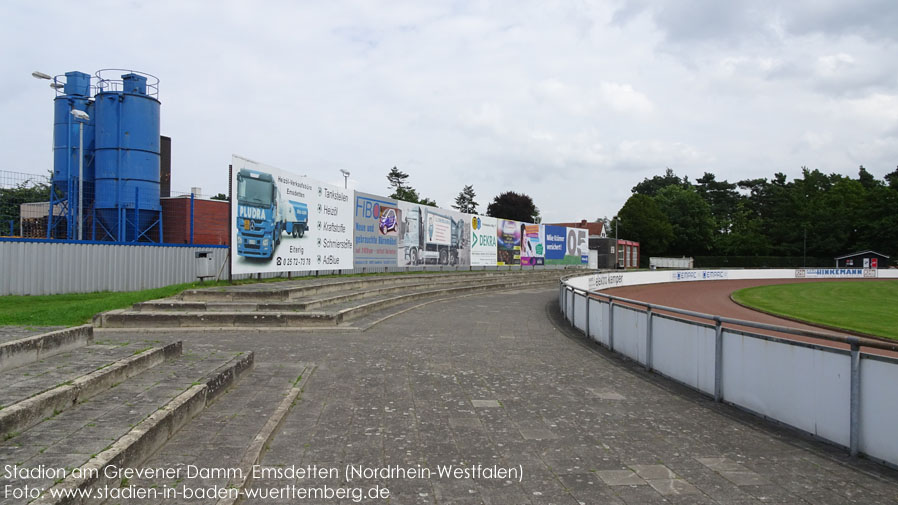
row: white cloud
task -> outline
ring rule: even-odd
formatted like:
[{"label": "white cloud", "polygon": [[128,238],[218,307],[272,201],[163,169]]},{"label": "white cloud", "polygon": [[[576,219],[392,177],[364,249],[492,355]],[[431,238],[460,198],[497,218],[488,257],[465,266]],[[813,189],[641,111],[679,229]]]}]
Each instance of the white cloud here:
[{"label": "white cloud", "polygon": [[602,82],[600,88],[602,97],[607,105],[616,110],[622,112],[631,112],[639,114],[647,114],[652,112],[653,108],[652,102],[643,94],[633,89],[632,85],[609,82]]},{"label": "white cloud", "polygon": [[[860,162],[878,176],[892,170],[898,158],[898,50],[894,43],[894,3],[795,2],[773,6],[748,1],[620,2],[620,9],[605,3],[493,2],[266,2],[264,8],[238,0],[216,3],[160,1],[152,5],[111,3],[97,0],[77,4],[6,3],[0,9],[6,23],[0,39],[6,57],[0,60],[0,110],[15,121],[0,122],[0,147],[11,170],[45,174],[51,165],[52,93],[28,75],[35,69],[53,73],[120,66],[146,71],[160,76],[163,133],[173,137],[173,188],[200,186],[212,193],[226,190],[226,168],[232,152],[329,181],[341,181],[338,168],[349,169],[359,190],[384,194],[388,169],[395,165],[406,171],[419,192],[447,206],[465,184],[473,184],[482,206],[501,191],[514,190],[530,193],[548,220],[589,219],[618,212],[635,184],[670,167],[693,180],[708,171],[732,182],[747,177],[769,177],[778,170],[797,176],[802,165],[854,175]],[[104,23],[87,37],[76,26],[95,26],[96,12],[103,12]]]}]

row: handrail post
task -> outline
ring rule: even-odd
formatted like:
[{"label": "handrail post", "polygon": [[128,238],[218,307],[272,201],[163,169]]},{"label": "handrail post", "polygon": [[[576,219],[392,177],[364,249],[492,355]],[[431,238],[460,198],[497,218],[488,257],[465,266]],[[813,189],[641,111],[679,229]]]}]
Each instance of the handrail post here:
[{"label": "handrail post", "polygon": [[850,369],[850,440],[849,447],[851,457],[857,456],[859,449],[859,437],[860,385],[860,350],[859,341],[854,337],[851,342],[850,353],[851,364]]},{"label": "handrail post", "polygon": [[715,361],[714,384],[714,399],[717,403],[722,401],[723,350],[722,329],[722,323],[719,317],[715,316],[714,318],[715,324]]},{"label": "handrail post", "polygon": [[609,307],[608,330],[608,346],[610,350],[614,351],[614,323],[613,325],[614,317],[614,299],[609,299]]},{"label": "handrail post", "polygon": [[651,371],[653,368],[653,313],[651,305],[647,305],[647,309],[646,313],[647,317],[646,334],[646,360],[645,365],[647,370]]},{"label": "handrail post", "polygon": [[575,328],[576,328],[575,320],[576,298],[576,290],[572,289],[571,291],[572,295],[571,300],[572,298],[571,313],[571,326]]},{"label": "handrail post", "polygon": [[585,331],[586,336],[588,340],[591,339],[590,332],[590,309],[589,311],[590,299],[588,290],[585,295],[586,312]]}]

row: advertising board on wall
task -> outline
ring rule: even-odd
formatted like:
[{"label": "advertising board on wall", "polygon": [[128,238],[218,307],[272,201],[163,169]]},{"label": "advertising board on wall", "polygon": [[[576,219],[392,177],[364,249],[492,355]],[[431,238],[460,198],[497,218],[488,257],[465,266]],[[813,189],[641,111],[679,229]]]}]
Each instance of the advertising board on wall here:
[{"label": "advertising board on wall", "polygon": [[466,266],[470,264],[470,253],[467,215],[444,209],[402,201],[398,201],[398,214],[399,230],[397,246],[397,262],[399,266],[433,265]]},{"label": "advertising board on wall", "polygon": [[545,265],[545,231],[543,226],[535,224],[523,224],[522,229],[521,260],[521,265]]},{"label": "advertising board on wall", "polygon": [[236,274],[299,271],[326,269],[353,269],[353,199],[349,191],[301,175],[285,171],[234,155],[232,159],[232,182],[231,208],[233,217],[231,239],[234,249],[231,259],[231,271]]},{"label": "advertising board on wall", "polygon": [[804,269],[795,269],[795,278],[873,278],[877,277],[877,270],[871,269],[847,268],[808,268]]},{"label": "advertising board on wall", "polygon": [[399,209],[396,200],[388,198],[355,191],[354,234],[354,265],[358,267],[377,266],[397,266],[399,228]]},{"label": "advertising board on wall", "polygon": [[522,223],[513,220],[499,219],[497,223],[497,265],[520,265],[521,261],[521,253]]},{"label": "advertising board on wall", "polygon": [[472,266],[496,266],[497,262],[497,222],[496,218],[472,215],[469,219],[470,238],[471,250],[470,254]]},{"label": "advertising board on wall", "polygon": [[545,232],[546,250],[545,263],[550,264],[576,265],[588,263],[588,230],[581,228],[569,228],[551,225],[545,225]]}]

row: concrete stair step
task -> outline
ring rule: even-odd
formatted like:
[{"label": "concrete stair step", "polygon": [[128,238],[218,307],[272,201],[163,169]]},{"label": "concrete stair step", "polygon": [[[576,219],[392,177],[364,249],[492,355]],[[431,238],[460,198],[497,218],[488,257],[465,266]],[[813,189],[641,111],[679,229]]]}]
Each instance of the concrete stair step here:
[{"label": "concrete stair step", "polygon": [[292,298],[361,289],[374,285],[381,286],[397,286],[410,283],[423,282],[438,282],[444,279],[468,278],[472,279],[498,277],[512,275],[541,274],[547,272],[559,273],[564,270],[549,269],[530,271],[525,270],[457,272],[447,273],[397,274],[392,275],[388,274],[353,277],[334,277],[323,279],[308,277],[296,280],[190,290],[181,293],[180,299],[186,301],[222,301],[245,300],[267,301],[278,300],[285,301]]},{"label": "concrete stair step", "polygon": [[[34,362],[47,357],[87,345],[93,340],[93,328],[90,324],[73,327],[43,333],[5,340],[0,345],[0,372]],[[14,334],[21,334],[21,330],[17,330]]]},{"label": "concrete stair step", "polygon": [[[291,296],[289,301],[260,301],[256,300],[234,301],[187,301],[175,299],[156,300],[135,304],[132,308],[139,311],[185,311],[262,312],[270,311],[277,312],[306,311],[316,309],[343,302],[375,297],[386,294],[410,292],[418,290],[430,290],[436,287],[446,287],[468,285],[473,281],[470,277],[455,275],[439,279],[418,279],[414,282],[397,284],[393,283],[376,283],[363,288],[351,289],[347,288],[338,294],[314,295],[299,297]],[[521,276],[506,275],[502,277],[483,277],[488,281],[507,280]],[[528,279],[538,277],[529,274]]]},{"label": "concrete stair step", "polygon": [[139,311],[123,310],[106,312],[95,318],[95,324],[107,328],[220,327],[333,327],[352,319],[389,308],[407,301],[482,292],[490,290],[524,288],[558,282],[556,276],[541,275],[488,279],[483,279],[479,282],[445,285],[423,286],[411,291],[404,290],[399,294],[391,293],[360,300],[351,300],[328,306],[327,312],[227,311],[218,312],[212,311]]},{"label": "concrete stair step", "polygon": [[188,311],[184,312],[170,311],[133,311],[122,309],[101,314],[95,317],[94,324],[106,328],[153,328],[176,327],[253,327],[257,326],[268,327],[318,327],[335,326],[341,322],[335,314],[319,312],[314,313],[304,312],[268,312],[232,311]]},{"label": "concrete stair step", "polygon": [[138,341],[130,344],[113,346],[97,344],[82,348],[77,351],[55,356],[49,360],[44,360],[3,373],[0,377],[0,393],[4,400],[0,414],[0,436],[7,439],[46,419],[75,406],[127,379],[181,354],[181,342],[155,346]]},{"label": "concrete stair step", "polygon": [[349,303],[342,305],[336,305],[332,307],[337,317],[342,321],[348,321],[374,313],[379,313],[394,307],[408,302],[419,301],[437,298],[458,296],[489,291],[513,289],[521,289],[555,283],[558,279],[546,278],[533,278],[529,279],[505,279],[501,281],[485,282],[473,285],[465,285],[423,290],[395,295],[382,296],[363,303]]},{"label": "concrete stair step", "polygon": [[[200,349],[183,353],[180,358],[167,361],[126,380],[84,402],[49,418],[25,431],[0,442],[0,466],[11,465],[28,468],[50,468],[101,467],[110,464],[120,466],[141,461],[157,450],[174,432],[228,387],[247,369],[252,366],[253,353],[226,353],[210,349]],[[73,476],[70,472],[66,479],[47,478],[14,479],[8,484],[18,487],[25,485],[42,488],[73,485]],[[56,503],[45,495],[32,503]]]},{"label": "concrete stair step", "polygon": [[[257,365],[243,377],[238,385],[224,394],[175,435],[156,453],[142,464],[140,468],[180,468],[181,477],[142,479],[133,479],[127,483],[138,488],[192,486],[198,483],[199,479],[186,479],[187,471],[186,465],[192,465],[196,468],[221,468],[242,469],[245,476],[251,473],[251,465],[258,463],[262,453],[293,406],[301,408],[301,392],[315,368],[313,364],[297,362],[289,366]],[[232,482],[227,476],[217,475],[202,479],[202,486],[235,489],[242,487],[240,482]]]},{"label": "concrete stair step", "polygon": [[7,370],[0,372],[0,409],[105,366],[114,361],[131,356],[141,350],[155,346],[159,343],[150,339],[124,342],[94,342],[85,346]]}]

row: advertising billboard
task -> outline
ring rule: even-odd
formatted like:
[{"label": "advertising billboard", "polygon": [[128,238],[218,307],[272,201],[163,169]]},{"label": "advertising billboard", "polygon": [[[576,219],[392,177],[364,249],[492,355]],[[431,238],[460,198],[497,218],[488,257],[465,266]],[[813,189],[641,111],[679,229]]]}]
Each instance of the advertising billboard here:
[{"label": "advertising billboard", "polygon": [[[566,228],[566,257],[572,257],[571,264],[588,264],[589,259],[588,236],[588,230],[584,228]],[[579,258],[579,262],[578,260],[572,258]]]},{"label": "advertising billboard", "polygon": [[497,225],[498,225],[497,236],[497,265],[521,265],[521,249],[522,227],[523,223],[512,220],[499,219]]},{"label": "advertising billboard", "polygon": [[523,224],[522,229],[521,260],[521,264],[532,266],[545,264],[545,234],[544,227],[536,224]]},{"label": "advertising billboard", "polygon": [[558,226],[544,225],[546,247],[545,264],[573,265],[588,264],[588,230],[581,228],[569,228]]},{"label": "advertising billboard", "polygon": [[358,267],[379,266],[397,266],[399,228],[399,209],[396,200],[389,198],[359,192],[355,192],[354,231],[354,265]]},{"label": "advertising billboard", "polygon": [[231,271],[235,274],[300,271],[326,269],[353,269],[353,199],[348,191],[304,176],[288,172],[235,155],[232,158],[232,185],[231,206],[233,219],[231,237],[235,252],[231,256]]},{"label": "advertising billboard", "polygon": [[470,265],[470,253],[468,227],[468,215],[449,210],[401,201],[398,201],[399,236],[397,244],[397,264],[401,266],[432,265],[465,266]]},{"label": "advertising billboard", "polygon": [[472,266],[497,266],[497,220],[494,218],[474,215],[469,217],[470,240],[471,248],[470,254]]}]

